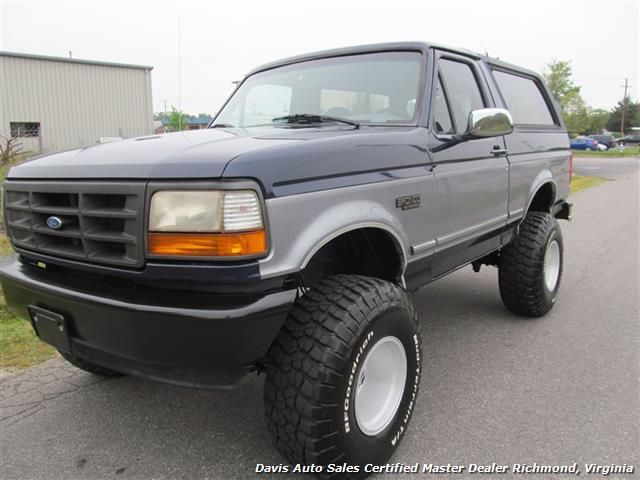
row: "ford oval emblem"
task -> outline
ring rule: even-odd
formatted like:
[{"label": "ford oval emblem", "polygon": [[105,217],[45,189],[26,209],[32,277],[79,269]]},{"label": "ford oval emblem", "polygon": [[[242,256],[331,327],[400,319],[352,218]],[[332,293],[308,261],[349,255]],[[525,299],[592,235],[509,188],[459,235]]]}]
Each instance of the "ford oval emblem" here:
[{"label": "ford oval emblem", "polygon": [[62,220],[58,217],[54,216],[48,217],[46,222],[48,227],[52,229],[56,230],[60,229],[63,225],[63,224]]}]

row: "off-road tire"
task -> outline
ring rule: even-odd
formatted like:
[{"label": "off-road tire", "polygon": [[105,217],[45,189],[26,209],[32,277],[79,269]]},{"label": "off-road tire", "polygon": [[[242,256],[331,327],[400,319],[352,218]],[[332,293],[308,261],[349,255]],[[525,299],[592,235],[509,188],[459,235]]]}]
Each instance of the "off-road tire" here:
[{"label": "off-road tire", "polygon": [[117,377],[126,375],[122,373],[96,364],[87,360],[81,358],[69,353],[59,351],[60,355],[68,362],[80,369],[89,373],[100,376],[109,377]]},{"label": "off-road tire", "polygon": [[[367,463],[379,464],[385,462],[395,450],[406,431],[415,404],[420,378],[420,336],[415,311],[405,291],[389,282],[369,277],[353,275],[337,275],[320,280],[298,299],[269,352],[264,392],[265,411],[269,430],[276,447],[291,464],[325,466],[319,477],[364,478],[363,466]],[[389,424],[378,435],[365,435],[359,428],[354,411],[355,388],[363,359],[378,340],[393,335],[402,343],[407,361],[407,372],[400,403]],[[333,474],[326,465],[346,463],[360,468],[358,472]]]},{"label": "off-road tire", "polygon": [[[516,314],[533,317],[539,317],[549,312],[557,300],[562,276],[563,252],[562,235],[557,221],[550,213],[533,211],[527,214],[517,233],[509,244],[501,251],[499,259],[499,285],[502,301],[507,308]],[[558,243],[560,254],[560,261],[558,277],[554,288],[550,292],[545,283],[544,265],[546,250],[553,241]]]}]

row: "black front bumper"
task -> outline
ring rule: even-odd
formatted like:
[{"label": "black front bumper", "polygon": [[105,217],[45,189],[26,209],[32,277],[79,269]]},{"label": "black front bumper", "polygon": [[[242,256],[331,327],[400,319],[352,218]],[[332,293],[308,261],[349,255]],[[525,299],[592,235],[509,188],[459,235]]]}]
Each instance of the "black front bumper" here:
[{"label": "black front bumper", "polygon": [[126,373],[174,384],[203,388],[229,389],[266,354],[282,325],[296,297],[296,290],[286,290],[255,296],[224,296],[198,292],[175,291],[91,282],[85,278],[77,279],[67,273],[40,268],[11,259],[0,266],[0,279],[7,303],[16,314],[29,319],[28,306],[36,306],[63,315],[67,322],[72,353],[100,365]]}]

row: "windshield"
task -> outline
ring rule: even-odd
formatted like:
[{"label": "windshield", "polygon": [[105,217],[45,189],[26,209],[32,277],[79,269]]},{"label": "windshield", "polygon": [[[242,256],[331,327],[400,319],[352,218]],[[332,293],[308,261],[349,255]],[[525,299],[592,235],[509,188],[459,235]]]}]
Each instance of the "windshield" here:
[{"label": "windshield", "polygon": [[247,78],[215,119],[214,125],[245,127],[270,125],[287,126],[281,122],[273,122],[274,118],[292,115],[311,115],[342,118],[363,124],[401,125],[415,123],[422,56],[417,52],[384,52],[322,59],[298,63],[261,72]]}]

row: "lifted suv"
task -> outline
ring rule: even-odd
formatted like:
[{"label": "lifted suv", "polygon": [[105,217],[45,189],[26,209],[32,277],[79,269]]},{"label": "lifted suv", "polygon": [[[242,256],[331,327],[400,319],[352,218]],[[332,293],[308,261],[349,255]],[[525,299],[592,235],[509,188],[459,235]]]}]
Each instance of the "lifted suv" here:
[{"label": "lifted suv", "polygon": [[362,475],[364,464],[385,462],[402,440],[416,402],[421,372],[421,341],[416,314],[408,293],[465,265],[493,265],[499,268],[499,287],[505,306],[515,314],[538,317],[548,312],[556,302],[562,274],[563,242],[556,218],[569,219],[570,150],[567,133],[542,79],[535,73],[469,52],[419,43],[397,43],[335,50],[291,58],[254,69],[241,83],[207,130],[150,136],[49,155],[10,169],[5,187],[6,227],[19,258],[3,263],[1,275],[7,302],[19,314],[31,320],[37,334],[77,367],[99,375],[131,374],[180,385],[207,388],[230,388],[248,371],[266,372],[264,399],[268,426],[278,449],[290,462],[321,465],[349,463]]}]

